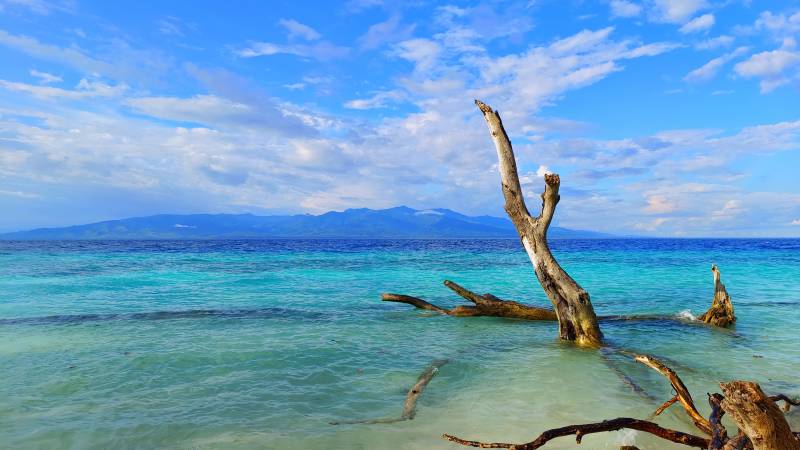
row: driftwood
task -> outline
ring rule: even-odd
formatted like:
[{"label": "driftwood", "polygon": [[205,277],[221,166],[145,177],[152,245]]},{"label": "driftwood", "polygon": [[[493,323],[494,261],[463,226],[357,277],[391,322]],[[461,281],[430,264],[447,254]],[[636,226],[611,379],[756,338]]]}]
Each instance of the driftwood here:
[{"label": "driftwood", "polygon": [[[674,403],[680,402],[696,427],[711,438],[703,437],[661,427],[654,422],[632,418],[620,418],[594,423],[567,426],[548,430],[542,433],[533,441],[519,444],[507,443],[491,443],[464,439],[448,434],[442,435],[445,439],[467,446],[482,448],[506,448],[518,450],[538,449],[554,438],[575,435],[577,443],[581,444],[581,438],[587,434],[611,431],[627,428],[645,432],[666,440],[692,447],[714,450],[738,450],[750,448],[754,450],[800,450],[800,434],[791,431],[785,418],[775,401],[785,401],[787,406],[800,403],[782,394],[767,397],[756,383],[744,381],[735,381],[728,383],[719,383],[724,395],[717,393],[707,395],[712,410],[708,419],[699,415],[689,392],[680,378],[673,370],[651,356],[634,355],[635,360],[656,370],[667,378],[677,393],[652,415],[657,415]],[[728,412],[741,430],[739,434],[730,439],[721,419]]]},{"label": "driftwood", "polygon": [[721,404],[723,408],[752,443],[754,450],[800,450],[800,443],[791,430],[782,412],[771,398],[766,396],[758,384],[747,381],[734,381],[727,383],[720,383],[721,388],[725,397]]},{"label": "driftwood", "polygon": [[416,382],[408,392],[400,417],[394,417],[373,419],[346,421],[338,421],[330,422],[331,425],[354,424],[379,424],[394,423],[409,420],[413,420],[416,414],[416,405],[419,398],[428,384],[436,374],[440,368],[449,362],[446,358],[439,360],[435,360],[421,373]]},{"label": "driftwood", "polygon": [[533,266],[536,275],[542,287],[552,304],[558,319],[560,337],[583,346],[599,347],[602,339],[602,334],[588,293],[573,279],[567,274],[554,258],[547,243],[547,231],[554,215],[556,206],[560,198],[559,193],[560,179],[557,174],[546,174],[544,178],[545,183],[540,214],[536,217],[531,216],[526,206],[519,178],[512,146],[498,113],[485,104],[476,99],[475,103],[482,113],[487,123],[497,152],[502,190],[505,201],[505,209],[516,229]]},{"label": "driftwood", "polygon": [[[450,309],[444,308],[433,304],[419,297],[395,293],[385,293],[381,294],[382,301],[402,303],[408,304],[418,308],[458,317],[479,316],[493,316],[526,320],[549,321],[558,321],[557,315],[552,308],[533,306],[514,301],[501,299],[490,293],[478,294],[465,288],[450,280],[445,280],[444,285],[463,298],[473,303],[475,305],[460,305]],[[689,325],[703,323],[671,315],[635,314],[633,315],[611,315],[597,316],[598,322],[615,321],[672,321]],[[716,326],[716,323],[709,323]]]},{"label": "driftwood", "polygon": [[445,433],[443,437],[448,440],[462,445],[483,448],[505,448],[517,450],[531,450],[540,448],[553,439],[565,436],[575,435],[577,444],[580,444],[584,435],[603,432],[616,431],[624,428],[647,432],[669,441],[693,447],[704,449],[708,448],[709,439],[674,430],[664,428],[653,422],[632,418],[618,418],[610,420],[594,423],[567,426],[548,430],[539,435],[536,439],[530,442],[521,444],[503,443],[488,443],[463,439]]},{"label": "driftwood", "polygon": [[720,327],[726,327],[735,322],[733,306],[724,284],[720,281],[720,272],[716,265],[712,265],[711,269],[714,277],[714,282],[715,292],[711,307],[705,313],[698,317],[698,320]]},{"label": "driftwood", "polygon": [[419,298],[405,295],[388,293],[382,294],[382,300],[409,304],[421,309],[429,310],[453,316],[490,316],[523,319],[528,320],[556,320],[556,313],[551,309],[526,305],[513,301],[500,299],[489,293],[479,295],[449,280],[445,280],[444,284],[460,296],[474,303],[474,306],[459,306],[449,309],[439,307]]},{"label": "driftwood", "polygon": [[[654,357],[646,355],[635,355],[634,360],[643,364],[657,371],[667,378],[675,391],[674,399],[678,401],[692,420],[696,427],[707,434],[712,434],[712,427],[709,421],[700,414],[695,405],[690,393],[681,379],[673,370]],[[658,414],[675,402],[671,399],[656,411]]]}]

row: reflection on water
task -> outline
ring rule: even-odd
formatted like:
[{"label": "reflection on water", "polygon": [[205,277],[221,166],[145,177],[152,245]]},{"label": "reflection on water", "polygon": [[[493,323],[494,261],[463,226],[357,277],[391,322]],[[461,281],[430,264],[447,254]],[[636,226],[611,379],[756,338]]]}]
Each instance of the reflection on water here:
[{"label": "reflection on water", "polygon": [[[527,441],[547,427],[625,416],[646,417],[673,393],[661,375],[618,354],[577,349],[556,339],[555,324],[491,318],[452,318],[379,301],[379,293],[389,291],[418,295],[448,308],[462,301],[440,284],[446,277],[474,290],[536,304],[547,303],[516,240],[489,241],[281,241],[0,243],[0,448],[259,448],[406,449],[459,448],[439,438],[445,432],[482,440]],[[800,395],[796,325],[800,320],[800,240],[620,240],[554,241],[553,251],[565,267],[591,294],[599,315],[632,314],[697,315],[709,306],[713,293],[710,263],[718,263],[740,320],[732,331],[672,321],[603,321],[603,330],[609,346],[658,355],[680,373],[704,415],[709,412],[704,393],[717,391],[716,382],[740,377],[759,381],[768,392]],[[409,387],[433,359],[448,359],[419,400],[415,420],[389,424],[331,426],[329,422],[399,416]],[[600,449],[635,443],[642,449],[675,448],[633,431],[585,437],[582,449]],[[663,426],[695,431],[675,406],[658,419]],[[636,381],[652,400],[621,382],[620,373]],[[573,439],[554,440],[547,448],[576,448]],[[789,419],[800,429],[800,416],[791,412]]]}]

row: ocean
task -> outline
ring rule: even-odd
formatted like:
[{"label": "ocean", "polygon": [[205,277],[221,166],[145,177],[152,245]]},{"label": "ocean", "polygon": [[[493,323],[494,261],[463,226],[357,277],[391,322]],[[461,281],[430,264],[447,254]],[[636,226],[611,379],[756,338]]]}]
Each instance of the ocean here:
[{"label": "ocean", "polygon": [[[407,293],[447,307],[466,303],[441,284],[447,278],[475,291],[538,305],[549,305],[517,240],[263,240],[221,241],[0,242],[0,449],[145,449],[461,449],[441,438],[442,432],[485,441],[527,442],[547,428],[626,416],[645,418],[673,393],[661,375],[618,354],[576,348],[558,340],[556,323],[482,317],[458,319],[379,300],[382,292]],[[758,380],[766,392],[800,396],[800,239],[620,239],[616,240],[553,240],[551,249],[565,269],[589,292],[598,315],[653,313],[688,318],[706,311],[714,294],[710,264],[718,264],[739,319],[730,330],[668,320],[600,323],[609,347],[655,355],[667,361],[684,380],[704,416],[709,412],[705,393],[719,391],[716,383],[733,379]],[[421,396],[414,420],[385,424],[330,424],[335,422],[400,416],[408,389],[433,360],[447,359]],[[616,449],[622,444],[635,444],[644,449],[679,448],[639,433],[625,431],[585,436],[581,449]],[[697,433],[678,405],[656,419],[661,425]],[[567,436],[551,442],[546,448],[575,448],[575,441]],[[635,392],[621,380],[620,373],[636,381],[648,395]],[[800,413],[787,415],[794,429],[800,428]]]}]

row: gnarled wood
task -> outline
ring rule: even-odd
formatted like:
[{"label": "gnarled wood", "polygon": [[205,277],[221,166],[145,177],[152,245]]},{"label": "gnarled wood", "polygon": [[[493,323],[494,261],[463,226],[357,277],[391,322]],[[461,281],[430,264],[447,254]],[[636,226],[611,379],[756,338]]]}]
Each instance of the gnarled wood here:
[{"label": "gnarled wood", "polygon": [[435,360],[421,373],[416,382],[409,391],[403,406],[403,410],[400,417],[394,417],[374,419],[329,422],[331,425],[354,424],[369,424],[394,423],[409,420],[413,420],[416,414],[416,405],[419,398],[428,384],[436,374],[441,367],[450,361],[442,358],[441,360]]},{"label": "gnarled wood", "polygon": [[690,393],[681,379],[673,370],[654,357],[646,355],[634,355],[634,360],[643,364],[657,371],[667,378],[675,391],[675,395],[693,422],[700,430],[709,435],[713,435],[713,429],[708,419],[702,416],[697,409]]},{"label": "gnarled wood", "polygon": [[699,320],[709,324],[721,327],[726,327],[735,322],[734,309],[731,301],[724,284],[720,281],[720,272],[716,265],[712,265],[712,269],[714,280],[715,292],[711,307],[705,313],[698,317]]},{"label": "gnarled wood", "polygon": [[528,320],[556,320],[556,313],[551,309],[526,305],[513,301],[500,299],[489,293],[479,295],[449,280],[445,280],[443,284],[464,298],[475,303],[480,315],[523,319]]},{"label": "gnarled wood", "polygon": [[712,429],[712,435],[709,446],[709,450],[722,450],[729,439],[728,438],[727,431],[721,421],[725,413],[721,405],[723,398],[720,394],[714,393],[716,394],[709,394],[709,403],[712,409],[712,411],[709,417],[709,422]]},{"label": "gnarled wood", "polygon": [[450,309],[441,308],[417,297],[399,294],[387,293],[382,294],[382,301],[389,301],[409,304],[418,308],[455,316],[489,316],[531,320],[556,320],[556,313],[551,309],[526,305],[513,301],[499,299],[490,293],[479,295],[449,280],[445,280],[444,284],[462,297],[474,303],[474,306],[460,306]]},{"label": "gnarled wood", "polygon": [[704,449],[708,448],[709,440],[701,437],[678,431],[664,428],[652,422],[631,418],[617,418],[601,422],[567,426],[548,430],[544,432],[531,442],[519,444],[507,443],[490,443],[466,440],[447,434],[442,435],[446,439],[467,446],[482,448],[505,448],[517,450],[532,450],[540,448],[553,439],[565,436],[575,435],[577,444],[580,444],[583,436],[589,434],[619,430],[624,428],[636,430],[652,434],[669,441],[692,447]]},{"label": "gnarled wood", "polygon": [[499,114],[486,104],[476,99],[475,103],[483,114],[488,126],[497,151],[502,189],[505,201],[505,209],[516,229],[524,247],[530,258],[539,282],[553,305],[559,324],[559,334],[562,339],[573,341],[580,345],[596,347],[600,345],[602,338],[596,315],[587,292],[563,270],[553,256],[548,246],[546,235],[559,199],[560,177],[554,173],[545,175],[545,189],[542,195],[542,207],[539,216],[535,218],[531,216],[526,206],[518,174],[512,146],[504,128]]},{"label": "gnarled wood", "polygon": [[783,414],[773,400],[766,396],[757,383],[746,381],[733,381],[728,383],[719,383],[725,397],[722,403],[722,408],[728,413],[739,428],[750,439],[754,450],[800,450],[800,443],[791,430]]}]

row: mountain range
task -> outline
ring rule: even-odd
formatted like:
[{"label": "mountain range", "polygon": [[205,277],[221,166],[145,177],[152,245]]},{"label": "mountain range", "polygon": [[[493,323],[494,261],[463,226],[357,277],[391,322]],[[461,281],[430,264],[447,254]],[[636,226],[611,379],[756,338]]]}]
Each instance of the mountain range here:
[{"label": "mountain range", "polygon": [[[318,214],[261,216],[248,214],[202,214],[180,215],[166,214],[106,221],[88,224],[56,228],[44,228],[0,234],[0,240],[88,240],[135,239],[248,239],[271,238],[409,238],[432,239],[459,238],[514,238],[518,235],[509,219],[490,216],[469,216],[447,209],[416,210],[405,206],[378,210],[364,208]],[[599,238],[614,237],[608,234],[555,227],[550,227],[548,237],[558,239]]]}]

